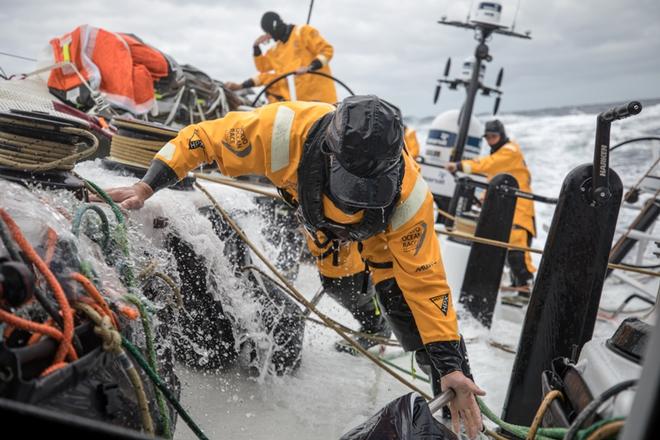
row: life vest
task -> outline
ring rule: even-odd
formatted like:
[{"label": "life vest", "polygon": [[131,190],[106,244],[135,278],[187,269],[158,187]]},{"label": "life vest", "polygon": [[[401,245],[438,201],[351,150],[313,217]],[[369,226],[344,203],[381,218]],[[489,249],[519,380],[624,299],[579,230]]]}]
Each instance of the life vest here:
[{"label": "life vest", "polygon": [[[325,192],[327,182],[328,156],[323,153],[321,149],[323,134],[331,121],[334,113],[330,113],[323,116],[311,129],[303,148],[303,152],[298,169],[298,193],[299,203],[297,214],[303,225],[314,239],[316,245],[323,248],[331,241],[363,241],[384,231],[387,227],[391,216],[398,201],[398,195],[389,206],[383,208],[363,209],[364,215],[358,223],[352,224],[341,224],[325,217],[322,200]],[[399,193],[401,186],[403,173],[403,169],[398,183]],[[326,237],[323,239],[319,239],[319,231]],[[402,160],[401,167],[405,165]]]}]

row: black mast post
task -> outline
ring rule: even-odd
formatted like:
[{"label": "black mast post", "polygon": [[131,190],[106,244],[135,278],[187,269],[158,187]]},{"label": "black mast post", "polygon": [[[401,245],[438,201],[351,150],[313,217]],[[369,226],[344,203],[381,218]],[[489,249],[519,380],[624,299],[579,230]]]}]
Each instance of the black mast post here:
[{"label": "black mast post", "polygon": [[462,160],[463,153],[468,136],[469,128],[473,111],[474,103],[477,93],[482,87],[479,77],[481,66],[484,60],[489,62],[492,58],[489,54],[489,48],[484,42],[491,34],[492,30],[485,28],[479,28],[478,32],[479,38],[479,43],[475,50],[475,60],[468,87],[466,99],[460,113],[460,127],[455,147],[451,159],[452,163]]},{"label": "black mast post", "polygon": [[594,158],[594,163],[577,166],[564,180],[523,326],[502,416],[505,421],[529,426],[542,399],[541,372],[550,368],[552,359],[559,357],[571,357],[572,351],[577,353],[592,336],[606,272],[610,248],[615,230],[623,189],[621,180],[617,174],[609,169],[609,135],[611,122],[641,112],[641,105],[636,102],[598,114]]}]

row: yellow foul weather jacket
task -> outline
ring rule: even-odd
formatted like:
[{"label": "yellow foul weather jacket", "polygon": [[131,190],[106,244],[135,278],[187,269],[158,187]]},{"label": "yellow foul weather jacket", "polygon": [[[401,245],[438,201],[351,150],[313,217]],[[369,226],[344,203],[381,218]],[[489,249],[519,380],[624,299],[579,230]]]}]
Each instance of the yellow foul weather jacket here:
[{"label": "yellow foul weather jacket", "polygon": [[[254,62],[258,71],[262,73],[272,73],[279,75],[296,70],[301,67],[308,67],[316,58],[323,66],[316,71],[330,75],[331,71],[328,64],[334,54],[334,49],[319,33],[314,27],[307,25],[295,25],[286,42],[279,41],[265,53],[254,57]],[[333,80],[315,74],[302,74],[294,77],[296,99],[303,101],[314,101],[330,103],[334,104],[338,100]],[[288,91],[287,81],[284,79],[279,82]]]},{"label": "yellow foul weather jacket", "polygon": [[[507,173],[511,175],[517,180],[520,190],[531,193],[531,175],[528,169],[519,145],[512,140],[503,145],[496,151],[490,155],[470,160],[465,160],[461,162],[462,171],[466,173],[476,173],[486,175],[489,180],[501,173]],[[533,201],[528,199],[517,198],[513,221],[513,226],[510,237],[509,243],[519,246],[529,246],[528,233],[532,236],[536,236],[534,216],[535,216]],[[530,272],[536,272],[530,252],[525,252],[525,264]]]},{"label": "yellow foul weather jacket", "polygon": [[[298,168],[307,136],[315,122],[336,108],[330,104],[303,102],[284,102],[271,104],[248,112],[231,112],[221,119],[203,122],[186,127],[156,154],[154,164],[161,162],[181,179],[200,164],[215,161],[223,174],[228,176],[251,175],[265,176],[276,186],[285,190],[297,198]],[[396,280],[412,313],[423,343],[451,341],[459,341],[457,321],[445,275],[441,258],[439,244],[434,232],[433,198],[410,155],[403,150],[405,168],[400,195],[385,231],[361,242],[362,256],[369,261],[375,284],[392,277]],[[325,194],[322,199],[324,216],[339,224],[356,224],[362,219],[363,211],[348,215],[337,208]],[[380,267],[383,263],[391,263],[391,267]]]},{"label": "yellow foul weather jacket", "polygon": [[[492,154],[474,159],[461,161],[462,171],[466,173],[476,173],[486,175],[489,180],[498,174],[503,173],[507,173],[513,176],[517,180],[520,190],[526,192],[532,192],[531,185],[531,175],[528,169],[519,145],[513,141],[509,141]],[[514,215],[513,224],[526,230],[534,237],[536,234],[534,223],[534,208],[533,201],[528,199],[518,198]]]}]

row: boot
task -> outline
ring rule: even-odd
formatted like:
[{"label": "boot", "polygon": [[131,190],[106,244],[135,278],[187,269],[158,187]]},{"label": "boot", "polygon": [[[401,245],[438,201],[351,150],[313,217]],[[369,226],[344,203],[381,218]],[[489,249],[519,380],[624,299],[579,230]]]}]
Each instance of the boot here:
[{"label": "boot", "polygon": [[510,269],[511,285],[507,290],[516,292],[512,295],[503,296],[501,300],[502,304],[518,307],[522,307],[528,305],[533,281],[533,274],[527,268],[525,262],[524,253],[521,251],[509,251],[507,254],[507,261]]}]

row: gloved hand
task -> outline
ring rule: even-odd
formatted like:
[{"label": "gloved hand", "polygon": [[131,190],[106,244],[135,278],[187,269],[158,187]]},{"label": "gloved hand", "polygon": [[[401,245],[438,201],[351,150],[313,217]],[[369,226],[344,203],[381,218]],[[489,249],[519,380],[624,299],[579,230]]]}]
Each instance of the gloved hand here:
[{"label": "gloved hand", "polygon": [[307,73],[311,70],[310,69],[309,67],[301,67],[295,70],[295,72],[296,75],[299,75]]}]

